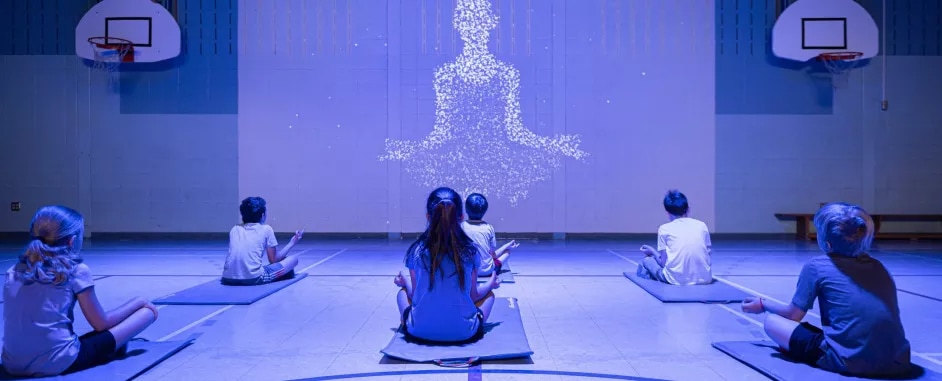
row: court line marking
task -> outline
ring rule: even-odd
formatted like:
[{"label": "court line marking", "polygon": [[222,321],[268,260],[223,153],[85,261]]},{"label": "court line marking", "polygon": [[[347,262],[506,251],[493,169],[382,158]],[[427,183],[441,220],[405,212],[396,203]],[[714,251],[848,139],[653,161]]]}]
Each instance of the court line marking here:
[{"label": "court line marking", "polygon": [[[164,341],[180,334],[204,322],[209,319],[218,315],[234,307],[236,305],[227,305],[201,318],[196,320],[185,326],[157,340],[158,341]],[[344,249],[309,267],[315,266],[345,251],[347,249]],[[313,249],[306,249],[295,255],[301,255]],[[155,307],[159,310],[164,308],[168,305],[160,305]],[[307,269],[300,271],[303,272],[307,270]]]},{"label": "court line marking", "polygon": [[218,257],[222,260],[227,252],[224,250],[205,254],[153,254],[151,253],[147,254],[129,253],[131,252],[119,253],[108,253],[104,254],[88,253],[82,253],[82,258],[94,258],[101,257],[105,258],[117,256],[126,257],[146,258],[149,257],[161,257],[165,258],[170,257],[183,257],[187,258],[200,257]]},{"label": "court line marking", "polygon": [[924,298],[935,301],[942,302],[942,299],[910,291],[902,289],[898,289],[898,291],[909,294],[915,296]]},{"label": "court line marking", "polygon": [[341,250],[325,258],[324,258],[319,261],[314,263],[315,264],[310,265],[299,271],[300,272],[306,272],[310,269],[315,267],[349,250],[345,248]]},{"label": "court line marking", "polygon": [[213,277],[218,278],[220,274],[104,274],[103,277]]},{"label": "court line marking", "polygon": [[228,305],[223,307],[222,307],[211,313],[167,335],[155,341],[162,342],[174,337],[214,317],[236,306],[234,305]]},{"label": "court line marking", "polygon": [[[934,261],[942,262],[942,258],[931,257],[917,254],[914,254],[897,251],[885,250],[880,250],[878,249],[874,251],[878,253],[883,253],[894,254],[903,256],[916,258]],[[927,255],[937,254],[935,253],[927,253]]]},{"label": "court line marking", "polygon": [[469,368],[466,370],[461,371],[438,369],[425,369],[355,373],[342,374],[295,379],[294,381],[319,381],[353,379],[414,375],[464,374],[471,374],[475,373],[484,374],[510,374],[533,375],[543,375],[567,377],[589,378],[638,381],[669,381],[664,379],[612,374],[571,371],[527,369],[477,369]]},{"label": "court line marking", "polygon": [[[748,293],[759,297],[777,302],[781,304],[789,304],[782,301],[731,281],[726,280],[718,277],[713,278],[733,287],[737,288]],[[910,350],[912,355],[919,357],[936,365],[942,366],[942,361],[933,358],[923,353]],[[762,323],[743,314],[735,312],[734,310],[724,305],[717,305],[722,308],[750,321],[754,324],[762,326]],[[621,255],[609,249],[609,252],[637,266],[638,263]],[[820,320],[820,315],[812,311],[808,311],[806,314],[814,317]]]}]

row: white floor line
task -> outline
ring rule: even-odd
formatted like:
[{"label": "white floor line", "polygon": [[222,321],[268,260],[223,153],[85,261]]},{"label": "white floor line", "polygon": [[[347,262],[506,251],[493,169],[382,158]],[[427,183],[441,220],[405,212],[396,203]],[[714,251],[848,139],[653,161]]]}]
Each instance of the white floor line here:
[{"label": "white floor line", "polygon": [[298,272],[306,272],[310,269],[315,267],[347,251],[347,249],[345,248],[313,264],[308,266]]},{"label": "white floor line", "polygon": [[623,259],[624,260],[636,266],[638,265],[638,262],[637,262],[626,257],[618,253],[613,250],[609,249],[608,252]]},{"label": "white floor line", "polygon": [[82,256],[86,258],[105,257],[112,257],[116,256],[127,257],[138,257],[136,258],[149,257],[174,258],[177,257],[217,257],[221,259],[225,259],[226,251],[221,249],[220,251],[208,252],[205,254],[137,254],[132,251],[119,253],[82,253]]},{"label": "white floor line", "polygon": [[757,320],[751,317],[740,311],[736,311],[736,310],[726,305],[720,304],[715,304],[719,307],[739,317],[744,319],[753,324],[763,329],[763,324]]},{"label": "white floor line", "polygon": [[[784,302],[772,297],[765,295],[754,290],[731,281],[717,277],[713,277],[717,280],[756,296],[783,304],[788,304]],[[718,306],[761,327],[762,323],[742,313],[736,311],[725,305],[718,304]],[[936,365],[942,366],[942,361],[930,357],[934,354],[927,354],[910,350],[912,355],[919,357]],[[611,250],[607,250],[612,254],[617,256],[637,266],[637,262],[629,259]],[[812,311],[808,311],[807,314],[816,318],[820,319],[821,316]]]},{"label": "white floor line", "polygon": [[934,261],[938,261],[942,262],[942,259],[933,257],[925,256],[917,254],[912,254],[903,252],[884,250],[876,250],[877,253],[881,253],[901,255],[902,256],[922,259]]},{"label": "white floor line", "polygon": [[222,313],[234,307],[234,305],[227,305],[179,329],[165,336],[158,339],[159,342],[165,341],[174,337]]},{"label": "white floor line", "polygon": [[[719,277],[713,276],[716,280],[741,290],[752,295],[758,296],[758,297],[771,300],[776,301],[783,304],[788,304],[774,298],[747,287],[743,286],[731,281]],[[812,311],[808,311],[807,314],[820,318],[821,317]]]}]

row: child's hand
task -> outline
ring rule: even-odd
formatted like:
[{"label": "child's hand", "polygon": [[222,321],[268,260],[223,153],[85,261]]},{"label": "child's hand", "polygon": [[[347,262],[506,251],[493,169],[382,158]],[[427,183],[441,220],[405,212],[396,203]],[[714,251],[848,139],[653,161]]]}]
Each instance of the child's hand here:
[{"label": "child's hand", "polygon": [[655,256],[656,252],[656,250],[652,247],[648,245],[641,245],[643,246],[639,249],[647,256]]},{"label": "child's hand", "polygon": [[394,279],[394,284],[399,287],[406,287],[406,280],[402,273],[400,272]]},{"label": "child's hand", "polygon": [[743,301],[741,307],[743,312],[754,314],[758,314],[764,312],[764,307],[761,298],[750,297],[746,297]]},{"label": "child's hand", "polygon": [[301,240],[302,237],[304,233],[304,231],[302,228],[301,230],[297,230],[295,234],[292,238],[291,241],[295,243]]},{"label": "child's hand", "polygon": [[519,247],[520,245],[516,240],[512,240],[509,244],[508,249],[513,249]]},{"label": "child's hand", "polygon": [[152,303],[148,301],[143,307],[149,309],[153,313],[155,320],[158,318],[158,311],[155,305]]},{"label": "child's hand", "polygon": [[490,289],[498,289],[500,285],[500,281],[498,277],[496,272],[495,272],[491,274],[489,281],[489,285]]}]

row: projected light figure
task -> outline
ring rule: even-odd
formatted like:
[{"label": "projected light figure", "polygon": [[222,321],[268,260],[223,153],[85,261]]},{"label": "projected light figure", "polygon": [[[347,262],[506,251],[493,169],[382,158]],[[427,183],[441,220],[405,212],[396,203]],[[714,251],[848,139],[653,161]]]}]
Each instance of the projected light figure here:
[{"label": "projected light figure", "polygon": [[508,64],[498,60],[487,48],[489,32],[497,26],[497,16],[492,13],[489,0],[457,0],[454,22],[464,44],[463,51],[455,60],[436,69],[434,83],[436,95],[436,118],[433,131],[422,141],[386,140],[386,153],[379,160],[402,160],[404,170],[425,186],[449,186],[466,195],[473,192],[479,192],[491,197],[507,199],[513,205],[528,195],[528,190],[533,184],[549,179],[564,157],[582,160],[589,154],[579,149],[580,138],[574,135],[539,136],[523,126],[519,101],[520,72]]}]

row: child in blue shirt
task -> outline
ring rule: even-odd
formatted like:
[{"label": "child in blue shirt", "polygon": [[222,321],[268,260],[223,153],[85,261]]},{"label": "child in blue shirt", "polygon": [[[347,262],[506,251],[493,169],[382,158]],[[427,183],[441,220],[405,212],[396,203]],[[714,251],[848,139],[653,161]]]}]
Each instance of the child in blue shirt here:
[{"label": "child in blue shirt", "polygon": [[[55,376],[87,369],[110,361],[126,349],[126,343],[153,323],[157,317],[157,308],[143,298],[136,298],[115,309],[105,312],[97,297],[91,272],[80,256],[84,231],[84,219],[77,211],[63,206],[46,206],[37,211],[30,225],[31,241],[17,261],[6,273],[4,285],[4,307],[2,364],[8,374],[29,377]],[[77,302],[94,331],[80,337],[72,329],[74,322],[73,309]]]},{"label": "child in blue shirt", "polygon": [[[880,261],[867,254],[873,238],[874,226],[872,218],[860,207],[844,203],[832,203],[822,207],[814,217],[818,243],[825,254],[811,259],[803,268],[799,276],[796,291],[790,304],[782,304],[760,298],[747,298],[741,307],[744,312],[757,314],[768,312],[764,325],[766,333],[789,358],[836,373],[878,378],[906,375],[911,371],[911,350],[901,322],[895,283],[887,270]],[[822,329],[801,321],[818,299]]]},{"label": "child in blue shirt", "polygon": [[475,245],[460,227],[462,216],[462,204],[460,196],[451,188],[438,188],[429,195],[426,206],[428,223],[426,231],[410,246],[405,257],[405,263],[411,275],[407,280],[401,272],[393,281],[401,288],[397,299],[403,331],[408,339],[428,343],[455,344],[475,341],[484,336],[484,324],[490,313],[495,297],[492,290],[500,287],[495,272],[486,283],[476,283],[479,261]]}]

